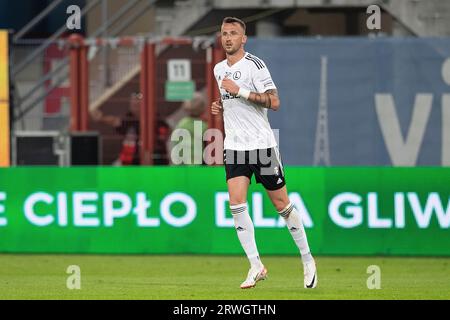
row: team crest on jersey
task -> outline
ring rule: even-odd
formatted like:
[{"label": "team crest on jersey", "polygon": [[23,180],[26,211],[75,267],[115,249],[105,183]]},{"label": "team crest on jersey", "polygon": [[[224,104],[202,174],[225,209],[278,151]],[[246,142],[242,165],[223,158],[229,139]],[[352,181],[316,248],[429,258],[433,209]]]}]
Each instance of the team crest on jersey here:
[{"label": "team crest on jersey", "polygon": [[241,75],[241,72],[240,71],[236,71],[233,75],[233,79],[236,80],[240,79]]}]

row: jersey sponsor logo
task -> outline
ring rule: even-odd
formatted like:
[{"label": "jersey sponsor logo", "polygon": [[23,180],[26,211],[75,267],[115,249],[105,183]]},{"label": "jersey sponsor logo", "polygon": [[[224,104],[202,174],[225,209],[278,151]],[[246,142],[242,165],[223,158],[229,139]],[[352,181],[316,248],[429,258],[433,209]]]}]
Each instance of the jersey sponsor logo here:
[{"label": "jersey sponsor logo", "polygon": [[238,98],[235,96],[237,95],[233,95],[229,93],[225,93],[221,95],[222,101],[225,100]]}]

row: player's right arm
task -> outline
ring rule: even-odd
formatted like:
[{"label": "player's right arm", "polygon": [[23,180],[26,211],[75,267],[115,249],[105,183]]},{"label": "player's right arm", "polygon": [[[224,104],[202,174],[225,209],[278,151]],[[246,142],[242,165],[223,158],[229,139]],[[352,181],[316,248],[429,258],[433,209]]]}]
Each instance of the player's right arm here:
[{"label": "player's right arm", "polygon": [[214,101],[211,106],[211,112],[213,115],[217,115],[222,112],[223,108],[222,106],[222,102],[219,100],[215,101]]},{"label": "player's right arm", "polygon": [[[223,110],[223,107],[221,99],[214,101],[213,102],[210,108],[211,112],[212,115],[216,115],[220,114]],[[220,91],[220,83],[219,79],[220,79],[217,74],[218,73],[217,71],[219,63],[214,68],[213,72],[217,82],[218,82],[219,88]]]}]

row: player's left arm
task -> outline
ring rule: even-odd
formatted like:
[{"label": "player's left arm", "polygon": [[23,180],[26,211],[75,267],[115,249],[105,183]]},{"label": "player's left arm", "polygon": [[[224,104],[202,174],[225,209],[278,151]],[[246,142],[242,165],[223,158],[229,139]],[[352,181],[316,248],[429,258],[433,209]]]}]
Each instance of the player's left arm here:
[{"label": "player's left arm", "polygon": [[275,111],[279,109],[280,105],[280,100],[276,89],[269,89],[262,93],[254,92],[239,87],[235,82],[228,78],[226,78],[221,82],[221,87],[229,93],[234,95],[245,99],[265,108],[271,109]]},{"label": "player's left arm", "polygon": [[267,90],[263,93],[250,92],[249,96],[247,100],[248,100],[256,104],[265,108],[271,109],[275,111],[279,110],[280,102],[278,94],[278,93],[276,89],[271,89]]}]

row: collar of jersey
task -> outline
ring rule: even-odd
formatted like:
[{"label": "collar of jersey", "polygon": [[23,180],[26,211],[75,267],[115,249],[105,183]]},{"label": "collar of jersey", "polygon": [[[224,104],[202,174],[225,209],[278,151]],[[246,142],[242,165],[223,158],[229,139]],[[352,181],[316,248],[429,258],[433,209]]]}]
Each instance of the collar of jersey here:
[{"label": "collar of jersey", "polygon": [[228,65],[228,61],[226,59],[225,61],[226,65],[228,68],[232,68],[236,66],[239,63],[249,54],[248,52],[244,52],[244,56],[236,62],[231,66]]}]

